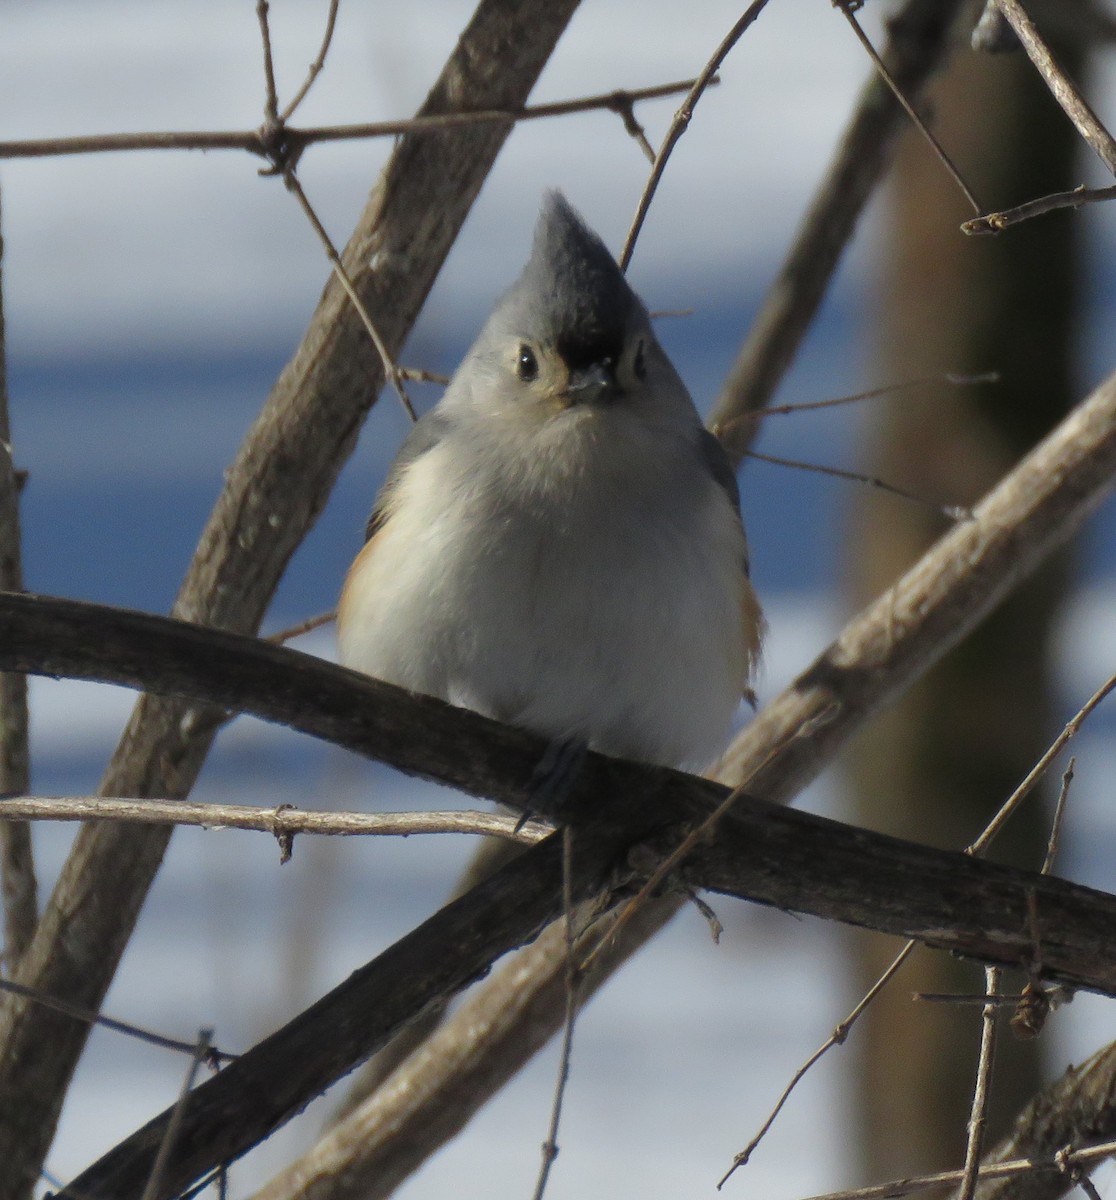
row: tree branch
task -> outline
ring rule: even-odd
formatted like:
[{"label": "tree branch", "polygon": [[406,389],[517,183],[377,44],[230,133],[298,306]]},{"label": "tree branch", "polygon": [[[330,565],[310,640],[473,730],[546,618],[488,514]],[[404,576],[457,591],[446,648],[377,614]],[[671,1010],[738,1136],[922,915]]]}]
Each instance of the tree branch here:
[{"label": "tree branch", "polygon": [[1054,96],[1081,136],[1113,174],[1116,174],[1116,142],[1055,59],[1019,0],[994,0],[997,6],[1019,39],[1028,56]]},{"label": "tree branch", "polygon": [[[690,879],[789,908],[919,936],[931,944],[1019,965],[1033,955],[1029,912],[1040,912],[1043,962],[1047,977],[1116,993],[1116,952],[1108,935],[1116,916],[1116,898],[1058,880],[898,841],[743,796],[720,825],[717,847],[697,851],[688,865]],[[482,973],[497,956],[529,939],[561,911],[561,838],[554,834],[420,926],[317,1003],[199,1088],[190,1099],[159,1195],[169,1197],[210,1168],[237,1157],[430,1006],[441,1002]],[[587,900],[613,875],[633,837],[653,847],[677,821],[691,826],[724,789],[665,769],[644,768],[592,755],[578,785],[571,814],[575,838],[571,887],[575,902]],[[143,1187],[170,1116],[168,1111],[78,1177],[60,1197],[133,1200]],[[437,722],[447,726],[483,720],[442,705]],[[255,648],[229,661],[254,669]],[[400,708],[416,702],[400,693]],[[267,655],[294,655],[268,648]],[[342,672],[322,663],[324,673]]]},{"label": "tree branch", "polygon": [[[501,969],[468,995],[460,1006],[381,1082],[301,1157],[287,1166],[254,1196],[256,1200],[386,1200],[407,1177],[465,1126],[469,1119],[552,1037],[564,1014],[567,949],[564,927],[556,921]],[[583,1003],[608,977],[673,917],[683,900],[673,892],[647,906],[580,978]],[[574,948],[578,962],[600,934],[597,926],[591,927]]]},{"label": "tree branch", "polygon": [[[30,828],[24,821],[0,821],[0,893],[3,899],[4,928],[0,954],[0,973],[12,976],[31,942],[37,920],[37,888]],[[6,344],[2,284],[0,274],[0,590],[17,591],[23,588],[19,501],[20,477],[14,465],[8,402]],[[29,722],[26,677],[15,674],[0,674],[0,794],[26,792],[30,784],[29,745]],[[5,247],[0,237],[0,261]]]},{"label": "tree branch", "polygon": [[28,821],[99,821],[183,825],[210,828],[228,828],[264,832],[285,840],[299,834],[346,836],[370,835],[387,836],[410,836],[420,834],[469,834],[507,838],[533,845],[552,828],[540,822],[529,822],[516,834],[517,818],[505,814],[474,811],[367,813],[303,810],[284,804],[272,808],[214,803],[111,797],[51,797],[13,796],[0,798],[0,818]]},{"label": "tree branch", "polygon": [[[765,406],[790,364],[820,304],[843,251],[890,158],[896,138],[905,125],[905,113],[882,78],[872,74],[834,158],[817,191],[784,264],[770,288],[714,406],[709,424],[738,463],[758,432],[756,422],[741,418]],[[890,38],[882,57],[891,76],[911,102],[917,101],[927,82],[945,59],[955,18],[964,0],[910,0],[889,24]]]},{"label": "tree branch", "polygon": [[[611,92],[527,107],[489,107],[473,110],[432,113],[399,120],[300,128],[282,125],[286,153],[295,156],[314,144],[413,135],[490,125],[510,126],[517,123],[600,110],[615,111],[624,119],[633,104],[688,92],[696,81],[684,80],[635,89],[619,89]],[[262,130],[233,131],[157,131],[122,134],[75,135],[66,137],[0,141],[0,160],[132,151],[181,150],[239,150],[270,158],[273,148]]]},{"label": "tree branch", "polygon": [[1072,1172],[1040,1172],[1013,1178],[983,1179],[989,1167],[1019,1159],[1044,1160],[1053,1158],[1068,1147],[1075,1148],[1116,1138],[1116,1047],[1115,1043],[1103,1049],[1079,1066],[1069,1068],[1063,1076],[1037,1095],[1018,1116],[1010,1133],[988,1155],[981,1165],[982,1180],[975,1194],[975,1200],[1051,1200],[1064,1195],[1076,1185]]},{"label": "tree branch", "polygon": [[[341,287],[330,280],[300,348],[283,372],[230,471],[174,607],[178,615],[219,627],[255,630],[289,558],[321,510],[383,380],[379,360]],[[398,142],[344,253],[344,266],[395,357],[511,126],[503,121],[403,136]],[[162,856],[170,830],[99,825],[82,828],[21,967],[18,982],[92,1008],[99,1007]],[[4,998],[0,1014],[0,1200],[22,1200],[36,1180],[86,1031],[53,1014],[33,1011],[22,1001]],[[424,117],[465,110],[520,110],[574,10],[578,0],[482,0],[420,112]],[[181,704],[146,697],[139,702],[101,787],[108,795],[187,795],[215,731],[212,719],[191,717]]]}]

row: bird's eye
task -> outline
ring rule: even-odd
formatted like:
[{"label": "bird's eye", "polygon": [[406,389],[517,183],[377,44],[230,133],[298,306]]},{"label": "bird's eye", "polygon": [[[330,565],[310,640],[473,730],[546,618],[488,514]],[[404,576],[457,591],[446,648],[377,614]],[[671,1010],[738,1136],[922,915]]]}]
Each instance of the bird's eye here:
[{"label": "bird's eye", "polygon": [[637,345],[633,360],[633,371],[637,379],[644,380],[646,376],[645,343],[641,339]]},{"label": "bird's eye", "polygon": [[516,370],[519,378],[525,382],[530,382],[536,379],[539,371],[537,359],[530,347],[524,344],[519,347],[516,363]]}]

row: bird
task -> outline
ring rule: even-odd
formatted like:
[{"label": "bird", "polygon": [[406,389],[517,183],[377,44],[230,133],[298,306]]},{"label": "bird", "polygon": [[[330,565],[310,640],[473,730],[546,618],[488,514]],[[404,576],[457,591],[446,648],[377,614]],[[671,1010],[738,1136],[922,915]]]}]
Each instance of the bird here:
[{"label": "bird", "polygon": [[652,330],[651,317],[604,244],[560,192],[545,194],[527,266],[492,311],[436,406],[413,426],[392,464],[368,520],[365,542],[346,575],[337,613],[338,660],[352,669],[537,733],[554,746],[577,746],[656,765],[697,769],[722,748],[757,665],[764,622],[752,583],[737,480],[721,444],[703,425],[693,400]]}]

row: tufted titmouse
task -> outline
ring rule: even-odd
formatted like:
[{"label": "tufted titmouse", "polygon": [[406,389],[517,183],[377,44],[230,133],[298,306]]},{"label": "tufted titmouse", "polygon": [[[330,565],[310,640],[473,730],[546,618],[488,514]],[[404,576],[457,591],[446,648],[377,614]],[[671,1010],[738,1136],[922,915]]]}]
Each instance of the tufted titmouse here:
[{"label": "tufted titmouse", "polygon": [[545,198],[529,263],[492,313],[436,408],[417,423],[397,455],[368,522],[366,543],[348,573],[338,611],[339,658],[349,667],[512,723],[561,742],[586,744],[607,754],[673,766],[696,766],[721,747],[758,656],[762,619],[751,585],[736,480],[721,446],[703,426],[688,393],[652,332],[648,314],[601,241],[557,192]]}]

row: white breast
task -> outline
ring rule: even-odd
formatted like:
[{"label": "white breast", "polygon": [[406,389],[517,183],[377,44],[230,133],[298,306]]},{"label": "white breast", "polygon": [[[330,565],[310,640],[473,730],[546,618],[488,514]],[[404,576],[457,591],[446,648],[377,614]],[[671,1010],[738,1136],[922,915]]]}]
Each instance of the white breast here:
[{"label": "white breast", "polygon": [[338,619],[340,654],[344,664],[413,690],[425,692],[556,738],[582,737],[606,753],[672,765],[697,765],[720,748],[748,679],[754,643],[741,609],[755,617],[744,569],[744,536],[730,502],[693,452],[680,454],[669,443],[652,453],[611,437],[607,460],[591,430],[572,449],[568,429],[560,450],[536,444],[530,458],[501,455],[498,467],[459,472],[460,448],[445,440],[411,464],[401,482],[387,520],[350,571]]}]

